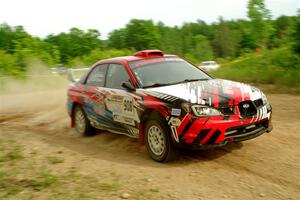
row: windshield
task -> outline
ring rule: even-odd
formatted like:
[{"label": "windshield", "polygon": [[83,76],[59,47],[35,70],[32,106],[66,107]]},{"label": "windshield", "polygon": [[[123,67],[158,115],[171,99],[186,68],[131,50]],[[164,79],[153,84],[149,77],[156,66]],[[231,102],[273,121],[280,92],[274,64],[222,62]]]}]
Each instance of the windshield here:
[{"label": "windshield", "polygon": [[177,57],[165,57],[163,58],[157,58],[140,60],[132,62],[129,62],[129,65],[142,87],[151,87],[174,84],[183,82],[200,80],[204,80],[211,79],[209,76],[196,67],[182,59]]}]

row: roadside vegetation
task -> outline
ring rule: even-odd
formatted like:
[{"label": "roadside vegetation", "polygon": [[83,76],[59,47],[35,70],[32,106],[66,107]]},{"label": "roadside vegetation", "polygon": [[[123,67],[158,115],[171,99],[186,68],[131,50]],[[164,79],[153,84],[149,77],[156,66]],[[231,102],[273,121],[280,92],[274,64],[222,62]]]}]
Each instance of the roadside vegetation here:
[{"label": "roadside vegetation", "polygon": [[98,60],[111,57],[129,55],[136,51],[144,49],[160,49],[169,54],[177,54],[187,59],[197,65],[206,60],[216,60],[221,63],[221,69],[213,73],[217,77],[262,84],[272,84],[280,90],[285,87],[287,92],[298,92],[300,87],[298,82],[300,67],[300,9],[297,16],[281,16],[275,19],[271,17],[271,12],[265,7],[264,0],[249,0],[247,8],[248,19],[228,20],[220,17],[218,22],[208,24],[201,20],[194,22],[187,22],[179,26],[170,27],[160,22],[155,23],[151,20],[132,19],[122,28],[114,30],[110,33],[107,39],[100,39],[101,33],[95,29],[83,30],[74,27],[67,32],[49,35],[44,38],[35,37],[26,32],[22,26],[13,27],[7,24],[0,24],[0,76],[8,76],[23,79],[32,62],[42,62],[50,68],[62,64],[67,67],[78,67],[89,66]]},{"label": "roadside vegetation", "polygon": [[261,87],[265,90],[269,92],[276,92],[300,94],[300,80],[299,82],[300,75],[299,56],[293,53],[290,47],[283,47],[270,50],[266,50],[258,54],[256,53],[252,53],[246,54],[238,58],[233,61],[226,62],[220,65],[223,66],[215,71],[211,71],[210,74],[215,77],[250,83]]}]

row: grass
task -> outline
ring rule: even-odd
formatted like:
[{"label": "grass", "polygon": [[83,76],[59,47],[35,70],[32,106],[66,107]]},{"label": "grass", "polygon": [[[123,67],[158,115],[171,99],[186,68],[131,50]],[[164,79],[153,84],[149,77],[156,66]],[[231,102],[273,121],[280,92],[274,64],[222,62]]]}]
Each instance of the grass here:
[{"label": "grass", "polygon": [[9,148],[7,146],[7,148],[2,144],[1,143],[0,150],[0,163],[3,162],[11,161],[14,160],[18,159],[22,159],[23,157],[21,150],[21,147],[17,145]]},{"label": "grass", "polygon": [[[0,139],[0,153],[2,161],[0,163],[0,200],[3,199],[120,199],[122,194],[126,192],[130,194],[130,199],[144,200],[161,199],[174,199],[169,196],[163,196],[158,188],[152,185],[145,185],[139,186],[135,179],[133,182],[128,181],[127,176],[125,178],[117,172],[110,170],[103,171],[96,175],[85,170],[79,168],[75,170],[73,164],[68,163],[69,160],[61,156],[47,156],[48,152],[36,151],[32,154],[32,149],[23,142],[21,146],[17,141],[3,140]],[[56,164],[64,162],[64,165],[58,165]],[[144,183],[143,179],[139,180]],[[63,154],[68,156],[68,153]]]},{"label": "grass", "polygon": [[273,85],[271,92],[276,92],[295,93],[300,94],[300,60],[299,56],[292,53],[290,49],[286,47],[287,48],[283,48],[272,50],[267,50],[259,54],[250,54],[227,63],[223,64],[222,67],[215,71],[209,72],[213,77],[243,82],[250,83],[257,85]]},{"label": "grass", "polygon": [[31,181],[31,185],[34,190],[39,191],[40,191],[49,187],[53,184],[57,182],[58,178],[58,177],[49,173],[43,173],[42,176],[37,179],[32,179]]},{"label": "grass", "polygon": [[122,187],[116,174],[112,173],[107,177],[101,177],[101,179],[87,175],[83,175],[73,170],[72,167],[64,172],[54,173],[50,170],[52,165],[64,162],[64,158],[55,156],[50,156],[46,157],[47,162],[39,161],[40,152],[36,152],[32,155],[32,151],[28,151],[28,157],[25,156],[24,148],[15,141],[5,140],[0,140],[0,199],[6,199],[11,198],[20,199],[33,199],[37,198],[48,199],[47,195],[54,199],[94,199],[93,193],[101,194],[100,197],[110,197],[120,190]]},{"label": "grass", "polygon": [[155,193],[159,192],[159,189],[157,188],[150,188],[149,192],[150,191],[151,192],[155,192]]},{"label": "grass", "polygon": [[57,164],[65,162],[64,161],[64,159],[59,157],[54,156],[51,156],[47,157],[48,162],[51,164]]},{"label": "grass", "polygon": [[1,174],[0,172],[0,198],[4,198],[15,195],[22,191],[26,190],[41,191],[47,188],[48,188],[57,182],[57,178],[56,176],[49,173],[44,173],[40,175],[42,176],[32,179],[17,179],[16,177],[6,174],[2,172]]},{"label": "grass", "polygon": [[14,195],[21,191],[22,190],[20,184],[14,179],[12,179],[8,178],[6,173],[2,172],[0,172],[0,199],[3,198],[10,197],[8,196]]}]

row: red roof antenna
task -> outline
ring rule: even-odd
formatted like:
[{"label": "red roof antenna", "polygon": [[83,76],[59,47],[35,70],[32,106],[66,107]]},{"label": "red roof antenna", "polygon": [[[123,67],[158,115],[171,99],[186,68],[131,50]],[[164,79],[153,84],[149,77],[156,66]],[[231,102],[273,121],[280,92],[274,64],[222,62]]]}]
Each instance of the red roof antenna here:
[{"label": "red roof antenna", "polygon": [[163,57],[164,55],[164,53],[160,50],[141,50],[143,51],[139,51],[134,54],[134,56],[141,57]]}]

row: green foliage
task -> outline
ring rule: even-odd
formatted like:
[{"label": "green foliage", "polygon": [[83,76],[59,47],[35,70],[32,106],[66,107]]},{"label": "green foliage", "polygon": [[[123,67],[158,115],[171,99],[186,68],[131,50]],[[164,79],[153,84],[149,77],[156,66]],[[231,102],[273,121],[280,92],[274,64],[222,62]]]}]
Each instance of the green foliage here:
[{"label": "green foliage", "polygon": [[159,49],[161,49],[167,52],[175,54],[183,55],[182,44],[183,43],[182,39],[181,30],[177,27],[169,27],[165,26],[162,22],[160,22],[157,24],[158,30],[158,32],[160,36],[160,40],[158,45]]},{"label": "green foliage", "polygon": [[251,27],[251,33],[253,36],[253,38],[257,47],[262,47],[266,46],[266,42],[268,38],[272,32],[272,27],[270,24],[270,17],[271,19],[270,11],[265,7],[264,0],[249,0],[248,5],[248,17],[250,18],[252,26]]},{"label": "green foliage", "polygon": [[16,34],[14,32],[13,28],[11,27],[7,24],[0,24],[0,49],[7,51],[9,53],[13,53],[14,47],[14,42],[13,42],[16,38]]},{"label": "green foliage", "polygon": [[126,48],[127,45],[126,40],[127,40],[126,35],[126,29],[124,28],[120,28],[122,29],[118,29],[113,31],[109,34],[108,46],[111,48],[114,48],[119,49]]},{"label": "green foliage", "polygon": [[291,37],[291,32],[293,31],[295,24],[294,26],[294,22],[297,20],[293,18],[295,17],[281,16],[272,22],[275,31],[272,34],[269,39],[268,46],[270,48],[274,48],[282,46],[290,42],[288,41],[293,40]]},{"label": "green foliage", "polygon": [[235,55],[235,46],[231,31],[230,30],[228,26],[228,23],[227,25],[221,17],[218,25],[217,26],[215,33],[214,40],[213,39],[214,50],[216,57],[223,57],[223,58],[227,57],[231,57]]},{"label": "green foliage", "polygon": [[213,52],[210,44],[208,40],[205,36],[201,35],[197,35],[193,37],[194,45],[194,55],[196,59],[201,61],[210,60],[213,58]]},{"label": "green foliage", "polygon": [[249,0],[247,8],[248,8],[248,17],[253,21],[261,21],[265,19],[270,19],[270,11],[265,7],[264,0]]},{"label": "green foliage", "polygon": [[1,24],[0,27],[0,74],[5,75],[14,76],[18,76],[26,71],[26,66],[30,60],[40,60],[48,65],[52,65],[59,62],[59,53],[56,47],[44,41],[39,38],[33,37],[24,31],[23,26],[11,27],[6,24]]},{"label": "green foliage", "polygon": [[47,157],[48,162],[51,164],[57,164],[65,162],[64,161],[64,159],[59,157],[54,156],[51,156]]},{"label": "green foliage", "polygon": [[99,49],[94,49],[88,54],[81,57],[77,57],[71,60],[68,64],[70,66],[89,66],[93,64],[97,61],[103,59],[105,59],[113,57],[127,56],[128,55],[133,54],[133,51],[127,50],[109,49],[104,51]]},{"label": "green foliage", "polygon": [[17,145],[13,146],[7,147],[7,149],[3,149],[4,151],[0,153],[0,163],[2,162],[6,162],[19,159],[22,159],[23,157],[22,153],[21,148],[20,146],[15,146]]},{"label": "green foliage", "polygon": [[158,33],[157,27],[154,24],[152,20],[146,20],[132,19],[126,26],[126,27],[121,29],[115,30],[110,33],[109,42],[109,47],[114,48],[124,49],[125,48],[132,48],[136,50],[147,49],[157,48],[159,41],[160,37]]},{"label": "green foliage", "polygon": [[278,49],[272,50],[267,50],[260,54],[251,54],[239,58],[234,61],[223,64],[221,68],[211,73],[215,77],[234,80],[244,82],[260,84],[274,84],[278,90],[285,90],[285,92],[294,89],[298,94],[300,91],[300,84],[299,80],[300,74],[300,61],[295,54],[294,55],[290,48],[282,48]]},{"label": "green foliage", "polygon": [[56,182],[57,182],[57,177],[49,173],[43,173],[41,177],[37,179],[32,179],[31,181],[31,185],[34,190],[39,191],[40,191],[47,188]]},{"label": "green foliage", "polygon": [[156,27],[152,21],[153,20],[144,20],[132,19],[126,26],[126,44],[129,46],[126,48],[133,48],[137,50],[144,49],[151,49],[157,47],[159,40],[159,35]]},{"label": "green foliage", "polygon": [[293,31],[292,35],[293,43],[293,51],[294,49],[295,53],[300,54],[300,9],[298,9],[298,15],[295,21],[296,21]]},{"label": "green foliage", "polygon": [[15,56],[6,52],[2,50],[0,50],[0,74],[7,75],[15,76],[19,74],[20,72],[19,66],[18,65],[17,60]]},{"label": "green foliage", "polygon": [[74,28],[70,29],[69,33],[61,33],[57,35],[49,35],[45,41],[55,46],[59,49],[60,55],[60,60],[62,63],[66,63],[72,58],[84,55],[89,54],[93,49],[102,47],[101,46],[100,33],[96,30],[90,29],[86,32],[77,28]]}]

